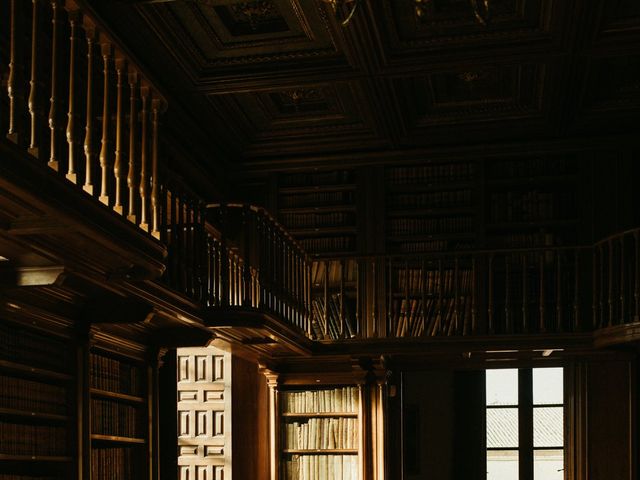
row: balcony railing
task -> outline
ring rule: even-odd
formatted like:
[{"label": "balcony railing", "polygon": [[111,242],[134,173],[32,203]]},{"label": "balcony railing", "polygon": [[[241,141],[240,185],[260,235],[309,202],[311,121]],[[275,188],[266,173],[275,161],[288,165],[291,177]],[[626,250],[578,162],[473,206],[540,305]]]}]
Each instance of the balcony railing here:
[{"label": "balcony railing", "polygon": [[0,30],[0,71],[7,94],[0,103],[0,123],[6,137],[85,192],[155,237],[160,237],[160,192],[161,188],[159,140],[160,116],[166,107],[165,99],[124,49],[74,0],[41,1],[3,0],[0,4],[2,23]]}]

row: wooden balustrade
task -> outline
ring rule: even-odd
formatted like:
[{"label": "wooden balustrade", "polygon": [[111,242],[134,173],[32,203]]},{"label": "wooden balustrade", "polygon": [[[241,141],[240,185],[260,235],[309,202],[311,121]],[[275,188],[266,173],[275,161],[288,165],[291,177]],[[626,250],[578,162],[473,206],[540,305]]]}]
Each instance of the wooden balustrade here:
[{"label": "wooden balustrade", "polygon": [[114,41],[85,7],[83,2],[75,0],[3,0],[2,5],[2,28],[0,32],[0,75],[6,77],[6,94],[0,103],[0,126],[8,139],[75,185],[156,238],[160,238],[162,213],[160,197],[162,186],[159,145],[160,116],[167,106],[163,97],[123,48]]}]

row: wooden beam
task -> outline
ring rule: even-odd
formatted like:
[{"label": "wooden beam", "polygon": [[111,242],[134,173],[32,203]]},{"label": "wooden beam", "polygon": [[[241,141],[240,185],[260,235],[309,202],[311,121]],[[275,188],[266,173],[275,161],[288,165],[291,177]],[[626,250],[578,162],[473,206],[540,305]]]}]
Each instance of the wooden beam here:
[{"label": "wooden beam", "polygon": [[9,265],[7,267],[0,269],[0,286],[5,287],[26,287],[60,285],[67,274],[63,266],[23,267],[17,267]]},{"label": "wooden beam", "polygon": [[67,224],[61,222],[59,218],[46,215],[35,215],[33,216],[22,216],[11,222],[8,226],[7,231],[9,234],[18,236],[23,235],[65,234],[72,233],[74,230]]}]

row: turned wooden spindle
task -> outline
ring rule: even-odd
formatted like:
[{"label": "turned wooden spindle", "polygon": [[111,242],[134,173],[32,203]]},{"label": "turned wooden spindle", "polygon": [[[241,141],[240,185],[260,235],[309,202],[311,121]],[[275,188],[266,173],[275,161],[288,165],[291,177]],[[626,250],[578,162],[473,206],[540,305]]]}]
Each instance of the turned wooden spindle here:
[{"label": "turned wooden spindle", "polygon": [[522,257],[522,333],[528,333],[528,294],[527,261],[527,254],[523,254]]},{"label": "turned wooden spindle", "polygon": [[109,137],[110,107],[110,67],[112,51],[112,45],[105,41],[101,44],[101,53],[103,60],[103,97],[102,122],[101,149],[99,155],[99,160],[101,172],[101,186],[99,198],[100,202],[108,206],[110,202],[108,189],[109,167]]},{"label": "turned wooden spindle", "polygon": [[73,183],[77,184],[76,159],[75,155],[76,151],[75,114],[76,100],[75,96],[76,84],[76,72],[77,30],[78,23],[80,19],[80,11],[71,11],[68,13],[70,33],[69,40],[70,40],[69,49],[69,76],[68,107],[66,133],[66,137],[68,146],[68,161],[66,178]]},{"label": "turned wooden spindle", "polygon": [[634,233],[634,243],[635,251],[634,266],[635,270],[634,281],[634,301],[635,305],[634,312],[634,322],[640,321],[640,233],[636,230]]},{"label": "turned wooden spindle", "polygon": [[39,25],[39,6],[40,0],[32,0],[32,20],[31,43],[31,74],[29,83],[30,87],[28,102],[28,108],[30,116],[30,134],[29,153],[38,159],[40,155],[38,128],[38,105],[39,101],[38,94],[38,47]]},{"label": "turned wooden spindle", "polygon": [[614,282],[614,247],[613,240],[610,238],[608,242],[608,288],[608,326],[613,326],[614,310],[613,294]]},{"label": "turned wooden spindle", "polygon": [[115,66],[117,78],[116,120],[116,126],[115,155],[113,171],[114,176],[115,188],[114,205],[113,209],[119,214],[123,215],[122,194],[123,173],[122,156],[123,143],[122,139],[124,123],[124,117],[123,104],[124,90],[123,76],[126,66],[124,58],[118,57],[115,61]]},{"label": "turned wooden spindle", "polygon": [[159,173],[159,117],[161,105],[161,100],[157,98],[153,98],[152,103],[152,153],[151,157],[152,165],[151,173],[152,177],[151,200],[151,216],[152,224],[151,233],[155,238],[159,239],[160,235],[159,228],[159,188],[160,184]]},{"label": "turned wooden spindle", "polygon": [[619,299],[620,303],[619,320],[622,323],[626,323],[625,315],[626,311],[625,306],[625,290],[626,286],[625,281],[625,270],[626,266],[625,261],[625,236],[623,235],[620,239],[620,270]]},{"label": "turned wooden spindle", "polygon": [[546,252],[542,251],[539,257],[539,333],[543,333],[546,331],[545,308],[545,267],[544,263],[545,257]]},{"label": "turned wooden spindle", "polygon": [[[574,312],[573,327],[573,332],[578,332],[580,329],[580,307],[579,298],[580,285],[579,281],[580,277],[580,258],[579,251],[577,248],[574,253],[574,291],[573,308]],[[591,293],[595,296],[595,291]]]},{"label": "turned wooden spindle", "polygon": [[84,191],[92,195],[94,194],[93,176],[94,144],[93,138],[94,134],[94,118],[93,107],[94,87],[93,83],[94,73],[94,49],[96,33],[94,26],[84,24],[86,34],[87,46],[87,76],[86,80],[87,88],[86,109],[85,132],[84,142],[83,146],[85,158],[85,179],[83,187]]},{"label": "turned wooden spindle", "polygon": [[136,178],[136,161],[137,125],[138,121],[137,104],[137,97],[138,75],[136,71],[129,69],[128,80],[130,91],[129,124],[129,158],[127,178],[128,196],[128,210],[127,219],[131,222],[135,224],[137,219],[136,212],[136,205],[137,207],[136,196],[137,185]]},{"label": "turned wooden spindle", "polygon": [[492,334],[494,333],[494,318],[493,311],[494,313],[493,300],[493,269],[494,255],[490,253],[488,264],[488,291],[487,314],[487,333]]},{"label": "turned wooden spindle", "polygon": [[18,145],[22,145],[24,141],[24,118],[23,109],[24,101],[23,80],[22,49],[22,39],[24,38],[22,24],[22,12],[23,0],[11,0],[10,15],[10,46],[9,75],[7,81],[7,92],[9,100],[9,122],[7,138]]},{"label": "turned wooden spindle", "polygon": [[148,175],[147,171],[148,157],[148,112],[149,86],[140,86],[141,104],[141,148],[139,185],[140,207],[140,228],[147,232],[149,231],[148,218]]},{"label": "turned wooden spindle", "polygon": [[562,286],[562,274],[563,264],[562,260],[561,251],[557,251],[556,254],[556,332],[562,332],[564,328],[563,309]]},{"label": "turned wooden spindle", "polygon": [[509,255],[505,256],[505,304],[504,308],[505,316],[505,333],[513,333],[513,321],[511,313],[511,264]]},{"label": "turned wooden spindle", "polygon": [[50,154],[48,164],[49,167],[56,171],[59,171],[58,146],[57,132],[58,128],[57,122],[58,118],[58,60],[59,56],[58,47],[58,39],[59,9],[58,0],[51,1],[52,9],[52,33],[51,56],[51,87],[50,106],[48,118],[48,122],[50,131]]}]

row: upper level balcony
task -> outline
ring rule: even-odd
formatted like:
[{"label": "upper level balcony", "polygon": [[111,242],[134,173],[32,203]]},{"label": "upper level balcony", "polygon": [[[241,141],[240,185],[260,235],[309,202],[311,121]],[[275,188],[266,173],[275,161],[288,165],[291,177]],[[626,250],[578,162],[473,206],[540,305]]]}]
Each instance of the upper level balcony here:
[{"label": "upper level balcony", "polygon": [[296,242],[264,209],[241,204],[210,204],[190,188],[188,177],[179,169],[188,155],[164,135],[160,123],[169,101],[140,64],[80,1],[24,2],[16,0],[0,3],[0,73],[3,87],[0,105],[0,255],[5,258],[3,272],[5,301],[19,307],[19,299],[35,293],[43,302],[61,301],[82,318],[95,322],[133,325],[160,345],[204,343],[211,333],[267,357],[314,354],[364,356],[385,353],[481,355],[495,353],[571,351],[637,341],[640,330],[640,230],[626,231],[591,245],[526,249],[466,251],[396,256],[367,256],[312,260]]}]

